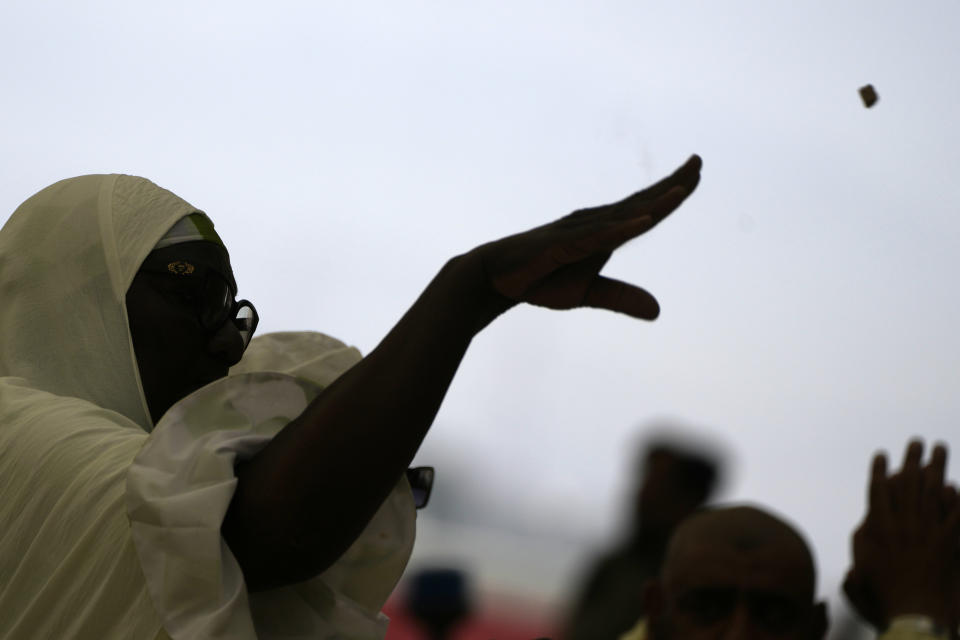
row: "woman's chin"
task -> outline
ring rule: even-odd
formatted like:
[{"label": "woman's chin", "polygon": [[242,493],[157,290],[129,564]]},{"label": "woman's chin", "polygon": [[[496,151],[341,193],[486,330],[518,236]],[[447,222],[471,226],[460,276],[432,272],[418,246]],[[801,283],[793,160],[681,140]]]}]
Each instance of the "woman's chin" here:
[{"label": "woman's chin", "polygon": [[224,367],[209,371],[204,373],[197,378],[196,386],[191,391],[191,392],[203,387],[211,383],[226,377],[230,368],[224,366]]}]

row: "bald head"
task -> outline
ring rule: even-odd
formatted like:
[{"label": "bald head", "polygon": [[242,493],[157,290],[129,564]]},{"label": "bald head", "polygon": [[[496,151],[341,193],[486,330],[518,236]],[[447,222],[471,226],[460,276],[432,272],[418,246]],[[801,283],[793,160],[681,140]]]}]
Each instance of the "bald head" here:
[{"label": "bald head", "polygon": [[[767,512],[753,506],[702,509],[678,525],[671,539],[656,589],[657,612],[651,611],[651,618],[658,618],[660,632],[655,637],[698,637],[697,632],[713,630],[719,625],[733,624],[754,625],[745,637],[764,637],[764,629],[778,637],[789,630],[787,637],[820,638],[825,627],[824,607],[814,604],[815,566],[810,549],[800,534],[789,524]],[[661,630],[685,629],[679,636]]]},{"label": "bald head", "polygon": [[761,574],[798,594],[812,599],[815,586],[815,570],[813,558],[808,546],[798,532],[785,522],[767,512],[748,506],[701,510],[688,518],[677,528],[671,539],[662,572],[663,581],[667,584],[702,575],[708,567],[729,576],[731,570],[750,575],[754,573]]}]

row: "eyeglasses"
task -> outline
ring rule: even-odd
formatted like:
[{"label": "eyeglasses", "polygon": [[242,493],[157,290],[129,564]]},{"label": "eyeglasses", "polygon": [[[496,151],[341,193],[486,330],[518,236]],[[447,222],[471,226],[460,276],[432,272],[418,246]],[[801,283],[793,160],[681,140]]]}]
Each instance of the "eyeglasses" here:
[{"label": "eyeglasses", "polygon": [[169,288],[170,273],[185,274],[189,277],[193,277],[194,267],[190,265],[183,269],[174,269],[173,265],[183,264],[178,262],[169,264],[166,272],[156,269],[142,268],[141,272],[164,279],[168,284],[164,285],[164,289],[179,296],[188,304],[194,307],[199,323],[206,331],[213,333],[220,329],[227,321],[232,321],[238,330],[243,342],[243,349],[247,349],[259,322],[259,316],[253,304],[247,300],[234,301],[234,290],[228,281],[218,271],[208,270],[203,276],[203,283],[199,288],[189,287],[185,288],[177,287],[174,291]]},{"label": "eyeglasses", "polygon": [[252,338],[259,321],[258,313],[252,303],[247,300],[235,301],[233,290],[224,278],[214,271],[209,271],[204,282],[202,294],[197,304],[197,314],[202,327],[208,331],[214,332],[222,327],[228,320],[232,321],[239,331],[245,350]]},{"label": "eyeglasses", "polygon": [[434,480],[435,471],[433,467],[422,467],[408,468],[406,472],[406,477],[412,489],[415,505],[417,509],[421,509],[425,507],[429,499],[431,493]]},{"label": "eyeglasses", "polygon": [[245,300],[233,301],[221,308],[218,321],[212,322],[208,326],[202,322],[203,312],[201,310],[201,322],[207,330],[213,332],[220,328],[229,318],[238,330],[243,342],[243,349],[246,350],[258,325],[259,319],[258,314],[251,301]]}]

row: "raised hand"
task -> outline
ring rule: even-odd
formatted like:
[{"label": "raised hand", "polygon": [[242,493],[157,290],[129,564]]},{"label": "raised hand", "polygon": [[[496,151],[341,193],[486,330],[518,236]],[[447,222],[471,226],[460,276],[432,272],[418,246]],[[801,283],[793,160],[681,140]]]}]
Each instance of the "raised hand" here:
[{"label": "raised hand", "polygon": [[667,178],[614,204],[577,211],[551,223],[480,246],[471,253],[480,260],[489,285],[495,293],[514,303],[523,302],[554,309],[567,309],[584,306],[604,308],[651,321],[659,315],[659,305],[652,295],[640,287],[598,275],[613,251],[628,241],[650,230],[677,208],[695,190],[700,178],[701,159],[694,154],[688,161]]},{"label": "raised hand", "polygon": [[936,446],[927,465],[922,467],[923,443],[915,440],[908,445],[900,472],[888,478],[886,457],[879,453],[874,459],[871,472],[868,513],[852,538],[853,564],[844,582],[844,590],[851,603],[863,617],[879,629],[885,628],[891,619],[899,615],[926,615],[945,627],[954,621],[953,600],[958,578],[956,555],[960,533],[960,507],[955,489],[944,483],[947,454],[945,446]]}]

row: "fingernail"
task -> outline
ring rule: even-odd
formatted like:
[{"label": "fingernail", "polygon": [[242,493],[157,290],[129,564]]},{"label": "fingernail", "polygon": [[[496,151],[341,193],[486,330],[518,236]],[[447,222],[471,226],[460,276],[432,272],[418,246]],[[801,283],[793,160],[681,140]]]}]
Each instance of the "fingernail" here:
[{"label": "fingernail", "polygon": [[635,218],[631,218],[620,223],[624,228],[631,229],[637,229],[644,230],[650,227],[654,224],[654,220],[653,216],[649,214],[646,214]]},{"label": "fingernail", "polygon": [[672,188],[664,194],[663,198],[668,198],[670,199],[684,197],[689,193],[686,188],[678,185]]}]

